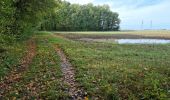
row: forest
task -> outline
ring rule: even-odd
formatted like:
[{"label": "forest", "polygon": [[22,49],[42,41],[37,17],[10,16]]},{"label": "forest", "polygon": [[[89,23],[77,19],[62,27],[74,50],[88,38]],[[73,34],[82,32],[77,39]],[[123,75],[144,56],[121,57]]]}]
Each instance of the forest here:
[{"label": "forest", "polygon": [[105,5],[101,6],[95,6],[92,4],[83,5],[75,4],[70,4],[69,2],[57,0],[40,0],[42,1],[34,0],[1,0],[0,3],[0,34],[11,34],[16,35],[25,34],[29,34],[37,30],[59,31],[84,31],[82,30],[89,31],[104,31],[119,30],[119,25],[120,21],[118,13],[112,12],[109,7],[109,6]]},{"label": "forest", "polygon": [[68,2],[65,1],[61,3],[60,7],[61,8],[55,11],[57,12],[49,14],[50,15],[45,18],[46,21],[41,25],[41,30],[47,30],[52,31],[50,30],[57,31],[115,31],[119,30],[119,27],[120,21],[118,13],[114,12],[111,11],[108,5],[99,6],[95,6],[92,4],[81,5],[77,4],[71,4]]}]

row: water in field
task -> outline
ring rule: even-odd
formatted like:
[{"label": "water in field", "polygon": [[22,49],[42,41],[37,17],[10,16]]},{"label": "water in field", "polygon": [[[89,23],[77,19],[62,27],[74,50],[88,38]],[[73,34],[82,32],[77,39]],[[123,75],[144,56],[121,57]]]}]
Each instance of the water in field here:
[{"label": "water in field", "polygon": [[114,41],[118,42],[120,44],[166,44],[170,43],[170,40],[158,39],[119,39]]},{"label": "water in field", "polygon": [[170,40],[160,39],[95,39],[87,38],[83,38],[79,40],[90,42],[104,42],[111,43],[126,44],[166,44],[170,43]]}]

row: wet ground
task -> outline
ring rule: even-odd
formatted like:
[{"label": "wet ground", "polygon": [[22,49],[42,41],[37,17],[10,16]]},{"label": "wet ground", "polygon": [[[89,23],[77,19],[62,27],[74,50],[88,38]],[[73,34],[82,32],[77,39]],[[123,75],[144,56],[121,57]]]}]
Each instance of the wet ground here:
[{"label": "wet ground", "polygon": [[86,38],[82,38],[77,40],[80,40],[78,41],[92,42],[104,42],[111,43],[126,44],[169,44],[170,42],[170,40],[160,39],[96,39]]},{"label": "wet ground", "polygon": [[87,94],[79,85],[76,81],[75,76],[75,69],[74,69],[64,53],[59,47],[60,46],[56,46],[55,48],[57,53],[58,53],[59,56],[61,61],[61,68],[64,76],[63,79],[64,83],[66,83],[69,87],[68,92],[71,97],[70,100],[84,100],[86,98]]},{"label": "wet ground", "polygon": [[170,42],[170,40],[160,39],[119,39],[115,40],[117,42],[115,43],[122,44],[169,44]]},{"label": "wet ground", "polygon": [[75,34],[72,33],[68,34],[56,34],[70,39],[76,40],[77,39],[85,38],[98,39],[161,39],[170,40],[170,36],[163,35],[161,36],[156,35],[148,36],[150,35],[146,36],[148,35],[134,34]]},{"label": "wet ground", "polygon": [[149,36],[143,35],[127,34],[76,34],[70,33],[72,34],[59,34],[59,35],[64,37],[70,39],[78,41],[93,42],[104,42],[111,43],[126,44],[166,44],[170,43],[170,37],[168,36],[155,36],[157,35]]}]

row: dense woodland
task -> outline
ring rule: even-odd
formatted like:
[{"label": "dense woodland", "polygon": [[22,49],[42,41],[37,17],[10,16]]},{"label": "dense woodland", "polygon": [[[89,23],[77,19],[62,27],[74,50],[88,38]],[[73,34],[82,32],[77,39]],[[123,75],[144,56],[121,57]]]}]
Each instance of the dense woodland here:
[{"label": "dense woodland", "polygon": [[62,2],[59,9],[57,9],[55,13],[49,14],[44,23],[42,23],[41,28],[43,30],[48,30],[67,31],[106,31],[119,30],[119,26],[120,20],[118,17],[119,15],[116,13],[111,11],[108,5],[99,6],[95,6],[92,4],[83,5],[75,4],[71,4],[68,2]]},{"label": "dense woodland", "polygon": [[95,6],[92,4],[83,5],[75,4],[70,4],[69,2],[57,0],[0,0],[0,33],[1,35],[6,34],[10,35],[9,34],[17,36],[22,34],[27,35],[34,32],[36,30],[57,31],[104,31],[119,30],[119,26],[120,20],[117,13],[111,11],[109,7],[110,6],[105,5],[101,6]]}]

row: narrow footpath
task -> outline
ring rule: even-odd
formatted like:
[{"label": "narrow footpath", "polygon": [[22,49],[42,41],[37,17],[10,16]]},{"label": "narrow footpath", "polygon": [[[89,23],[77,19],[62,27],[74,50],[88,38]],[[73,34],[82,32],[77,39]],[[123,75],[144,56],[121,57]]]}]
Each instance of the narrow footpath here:
[{"label": "narrow footpath", "polygon": [[63,80],[65,84],[66,83],[69,87],[68,92],[71,97],[71,100],[88,100],[87,95],[87,94],[79,85],[76,81],[75,78],[75,71],[71,64],[64,53],[60,48],[58,45],[54,47],[56,48],[55,49],[59,56],[61,61],[61,66],[64,78],[63,76]]}]

